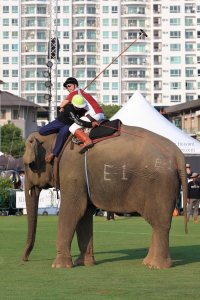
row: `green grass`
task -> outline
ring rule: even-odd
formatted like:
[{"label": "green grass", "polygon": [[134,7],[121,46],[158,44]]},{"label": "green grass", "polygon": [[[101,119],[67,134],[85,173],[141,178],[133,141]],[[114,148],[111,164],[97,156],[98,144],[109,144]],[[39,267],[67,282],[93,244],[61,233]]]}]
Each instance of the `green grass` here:
[{"label": "green grass", "polygon": [[[199,283],[200,273],[200,242],[199,238],[200,224],[194,223],[192,217],[189,224],[189,235],[184,234],[183,217],[174,217],[170,237],[170,248],[173,265],[171,269],[151,269],[147,266],[142,266],[142,260],[146,256],[151,237],[151,227],[140,217],[126,218],[122,217],[116,218],[116,222],[105,222],[103,217],[94,217],[94,249],[97,265],[92,267],[75,267],[71,269],[59,269],[51,268],[52,263],[56,256],[56,237],[58,220],[56,216],[39,217],[36,242],[28,263],[21,260],[26,239],[27,227],[26,217],[0,217],[0,299],[71,299],[142,299],[148,300],[163,299],[193,299],[199,299],[200,295]],[[72,259],[76,259],[79,253],[75,236],[72,246]]]}]

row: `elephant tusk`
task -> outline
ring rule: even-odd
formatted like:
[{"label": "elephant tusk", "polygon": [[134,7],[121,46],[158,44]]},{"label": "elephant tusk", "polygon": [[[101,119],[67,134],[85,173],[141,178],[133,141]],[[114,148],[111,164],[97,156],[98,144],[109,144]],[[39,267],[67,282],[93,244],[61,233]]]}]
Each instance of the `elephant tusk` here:
[{"label": "elephant tusk", "polygon": [[31,196],[31,188],[29,191],[29,196]]}]

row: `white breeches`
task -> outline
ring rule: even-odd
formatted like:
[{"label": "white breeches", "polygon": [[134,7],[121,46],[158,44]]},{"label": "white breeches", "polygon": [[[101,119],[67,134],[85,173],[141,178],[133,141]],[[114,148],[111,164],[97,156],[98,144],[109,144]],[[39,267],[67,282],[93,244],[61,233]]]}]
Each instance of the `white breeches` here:
[{"label": "white breeches", "polygon": [[[77,129],[84,127],[82,126],[81,126],[75,123],[73,123],[69,128],[69,130],[73,135],[74,133]],[[102,113],[97,113],[99,114],[91,115],[92,119],[93,118],[97,121],[104,119],[104,114]],[[79,119],[86,121],[87,122],[92,122],[86,117],[88,116],[84,116]]]}]

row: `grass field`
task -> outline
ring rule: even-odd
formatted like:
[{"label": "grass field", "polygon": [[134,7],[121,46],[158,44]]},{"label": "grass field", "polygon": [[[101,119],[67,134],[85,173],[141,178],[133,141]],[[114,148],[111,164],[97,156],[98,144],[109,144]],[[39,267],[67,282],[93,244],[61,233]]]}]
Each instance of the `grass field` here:
[{"label": "grass field", "polygon": [[[27,234],[27,224],[25,216],[19,217],[0,217],[0,299],[79,299],[145,299],[149,300],[162,299],[193,299],[200,299],[200,241],[199,237],[200,229],[200,224],[194,223],[192,217],[188,225],[189,235],[184,234],[183,217],[174,217],[170,237],[170,248],[173,265],[171,269],[151,269],[147,266],[142,266],[142,260],[146,256],[151,237],[151,227],[140,217],[127,218],[123,217],[116,218],[116,222],[104,222],[104,217],[94,217],[94,249],[97,265],[92,267],[75,267],[71,269],[59,269],[51,268],[52,263],[56,256],[56,250],[57,216],[39,216],[36,243],[28,262],[22,262],[22,256]],[[73,261],[79,253],[75,236],[72,246],[72,255]]]}]

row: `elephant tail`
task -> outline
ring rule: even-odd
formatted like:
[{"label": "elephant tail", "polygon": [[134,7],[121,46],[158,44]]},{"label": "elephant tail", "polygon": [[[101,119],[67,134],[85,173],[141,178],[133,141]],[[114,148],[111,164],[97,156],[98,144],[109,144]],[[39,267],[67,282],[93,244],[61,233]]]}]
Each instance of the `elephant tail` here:
[{"label": "elephant tail", "polygon": [[185,233],[188,234],[187,221],[187,189],[188,187],[186,174],[185,163],[185,158],[181,151],[178,154],[178,160],[177,158],[178,166],[178,172],[182,187],[183,195],[183,205],[184,217]]}]

